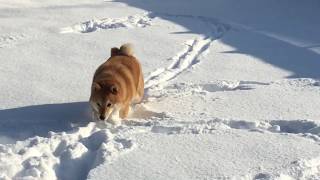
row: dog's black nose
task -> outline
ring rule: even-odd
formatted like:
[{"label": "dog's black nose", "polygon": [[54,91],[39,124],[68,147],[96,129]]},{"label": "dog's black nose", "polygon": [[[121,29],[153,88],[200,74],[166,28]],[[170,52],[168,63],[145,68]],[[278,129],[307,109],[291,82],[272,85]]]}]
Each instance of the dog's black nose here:
[{"label": "dog's black nose", "polygon": [[103,115],[101,115],[99,116],[100,120],[105,120],[105,116]]}]

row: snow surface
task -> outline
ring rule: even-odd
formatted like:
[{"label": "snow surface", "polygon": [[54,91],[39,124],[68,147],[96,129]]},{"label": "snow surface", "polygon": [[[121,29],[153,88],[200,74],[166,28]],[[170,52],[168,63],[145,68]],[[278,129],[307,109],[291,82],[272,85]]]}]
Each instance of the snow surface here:
[{"label": "snow surface", "polygon": [[[315,0],[304,1],[246,0],[240,2],[232,0],[203,0],[199,1],[165,0],[161,1],[129,0],[106,1],[98,0],[47,0],[0,0],[0,61],[0,179],[59,179],[66,180],[99,179],[260,179],[268,180],[320,179],[320,39],[319,32],[320,2]],[[130,117],[118,126],[102,122],[91,122],[88,101],[92,77],[95,70],[109,55],[110,48],[128,42],[133,43],[143,67],[146,89],[144,103],[134,106]]]}]

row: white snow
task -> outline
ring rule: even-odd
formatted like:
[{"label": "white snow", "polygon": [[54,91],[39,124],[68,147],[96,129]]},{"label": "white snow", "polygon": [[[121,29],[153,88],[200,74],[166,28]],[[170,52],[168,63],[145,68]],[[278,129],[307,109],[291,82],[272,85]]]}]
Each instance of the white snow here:
[{"label": "white snow", "polygon": [[[129,0],[108,1],[98,0],[47,0],[0,0],[0,58],[0,179],[55,179],[70,180],[93,179],[242,179],[286,180],[290,179],[315,180],[320,179],[320,43],[319,29],[320,5],[316,0],[305,1],[245,0],[240,2],[232,0],[203,0],[199,1],[165,0],[161,1]],[[92,77],[95,70],[110,54],[110,48],[129,42],[135,45],[136,55],[142,63],[145,80],[145,97],[142,103],[133,107],[129,118],[117,126],[102,122],[92,122],[88,102]]]}]

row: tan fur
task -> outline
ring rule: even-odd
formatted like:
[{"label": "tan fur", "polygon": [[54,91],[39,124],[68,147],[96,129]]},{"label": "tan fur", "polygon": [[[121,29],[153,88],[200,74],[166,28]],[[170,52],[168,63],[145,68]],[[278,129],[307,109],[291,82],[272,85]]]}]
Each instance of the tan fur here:
[{"label": "tan fur", "polygon": [[[124,44],[120,48],[111,48],[111,56],[106,62],[99,66],[94,75],[91,91],[90,101],[94,114],[99,117],[102,115],[108,118],[112,112],[118,109],[120,118],[125,119],[128,115],[129,107],[131,103],[138,103],[142,100],[144,92],[144,83],[142,71],[141,66],[138,60],[133,56],[133,52],[132,45],[128,44]],[[111,104],[110,108],[107,104]]]}]

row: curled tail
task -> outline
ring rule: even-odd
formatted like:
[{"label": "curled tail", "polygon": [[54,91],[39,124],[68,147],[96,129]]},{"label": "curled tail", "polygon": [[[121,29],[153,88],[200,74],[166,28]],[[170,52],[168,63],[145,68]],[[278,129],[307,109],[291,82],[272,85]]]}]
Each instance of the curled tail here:
[{"label": "curled tail", "polygon": [[111,49],[111,56],[122,55],[129,56],[133,56],[133,45],[129,43],[125,43],[127,44],[123,44],[120,48],[120,49],[116,47],[112,48]]}]

